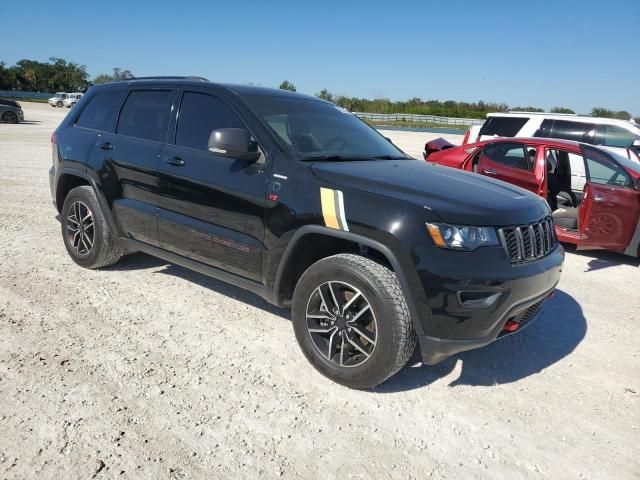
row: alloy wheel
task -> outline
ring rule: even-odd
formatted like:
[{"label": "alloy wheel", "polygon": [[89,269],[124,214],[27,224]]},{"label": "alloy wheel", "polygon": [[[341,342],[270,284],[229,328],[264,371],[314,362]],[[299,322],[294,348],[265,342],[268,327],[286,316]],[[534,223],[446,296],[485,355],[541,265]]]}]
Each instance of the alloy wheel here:
[{"label": "alloy wheel", "polygon": [[322,284],[313,291],[307,303],[306,314],[307,329],[315,347],[324,358],[339,367],[356,367],[366,362],[374,352],[378,338],[378,331],[376,317],[370,304],[362,292],[355,287],[347,283],[338,281],[330,281]]},{"label": "alloy wheel", "polygon": [[95,233],[93,216],[87,205],[80,201],[75,201],[69,208],[66,221],[67,223],[66,227],[69,243],[79,256],[85,256],[89,254],[93,247],[95,239]]},{"label": "alloy wheel", "polygon": [[17,123],[18,119],[16,113],[9,111],[5,113],[4,117],[4,121],[7,123]]}]

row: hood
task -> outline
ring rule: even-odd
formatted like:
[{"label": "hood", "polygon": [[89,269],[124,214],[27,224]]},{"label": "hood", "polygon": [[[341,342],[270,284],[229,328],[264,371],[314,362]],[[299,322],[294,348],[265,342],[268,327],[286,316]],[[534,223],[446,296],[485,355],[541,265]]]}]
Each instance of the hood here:
[{"label": "hood", "polygon": [[500,226],[531,223],[551,213],[547,203],[540,197],[524,189],[499,181],[461,170],[432,164],[423,161],[413,160],[389,161],[379,160],[377,161],[323,162],[315,163],[310,167],[317,177],[338,187],[355,189],[403,200],[434,211],[444,222],[463,225]]}]

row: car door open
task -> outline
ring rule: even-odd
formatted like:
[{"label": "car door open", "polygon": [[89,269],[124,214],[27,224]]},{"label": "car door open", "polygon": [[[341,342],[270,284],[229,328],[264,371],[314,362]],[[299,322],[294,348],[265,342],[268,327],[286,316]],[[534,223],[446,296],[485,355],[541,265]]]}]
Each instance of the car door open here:
[{"label": "car door open", "polygon": [[503,142],[499,141],[485,146],[480,154],[476,171],[483,175],[502,180],[526,189],[541,196],[541,179],[536,178],[536,174],[533,168],[537,154],[536,148],[532,147],[527,147],[525,144],[516,142]]}]

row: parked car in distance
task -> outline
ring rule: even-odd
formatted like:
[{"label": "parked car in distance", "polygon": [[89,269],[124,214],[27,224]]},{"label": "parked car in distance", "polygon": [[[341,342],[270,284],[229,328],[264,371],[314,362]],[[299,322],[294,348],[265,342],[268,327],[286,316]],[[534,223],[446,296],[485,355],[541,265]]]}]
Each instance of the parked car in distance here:
[{"label": "parked car in distance", "polygon": [[629,150],[625,156],[579,142],[541,138],[500,138],[445,149],[427,156],[429,162],[460,169],[471,171],[519,186],[546,198],[553,212],[557,235],[560,241],[575,244],[580,249],[605,249],[640,257],[640,162],[629,159],[636,155]]},{"label": "parked car in distance", "polygon": [[68,108],[72,108],[79,100],[83,95],[83,93],[69,93],[65,99],[63,101],[63,105]]},{"label": "parked car in distance", "polygon": [[60,92],[56,92],[54,96],[48,99],[48,103],[53,107],[63,107],[64,105],[64,100],[68,97],[69,93]]},{"label": "parked car in distance", "polygon": [[470,128],[463,144],[487,140],[498,137],[539,137],[571,140],[599,146],[614,152],[625,154],[624,150],[631,147],[640,155],[640,143],[633,144],[640,141],[640,125],[634,122],[616,119],[566,114],[557,114],[530,112],[508,112],[506,113],[489,113],[483,126],[474,126]]},{"label": "parked car in distance", "polygon": [[24,121],[24,114],[21,105],[17,101],[8,99],[0,99],[0,121],[4,123],[18,123]]},{"label": "parked car in distance", "polygon": [[[438,167],[408,157],[379,133],[346,110],[324,100],[287,91],[248,86],[222,85],[191,77],[137,79],[92,86],[52,135],[51,196],[60,215],[62,240],[73,261],[86,268],[98,268],[116,263],[126,253],[142,251],[252,291],[271,303],[292,309],[292,324],[298,344],[310,363],[325,376],[352,388],[370,388],[384,381],[405,365],[419,342],[424,364],[434,364],[463,351],[481,347],[528,326],[559,281],[565,253],[555,237],[550,210],[545,200],[520,188],[469,173]],[[509,239],[528,232],[533,225],[535,242],[513,249]]]}]

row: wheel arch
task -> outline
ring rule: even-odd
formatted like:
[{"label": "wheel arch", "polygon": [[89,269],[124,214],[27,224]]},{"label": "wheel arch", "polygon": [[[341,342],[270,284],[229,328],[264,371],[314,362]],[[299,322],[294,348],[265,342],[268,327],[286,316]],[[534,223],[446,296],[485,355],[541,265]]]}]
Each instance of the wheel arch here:
[{"label": "wheel arch", "polygon": [[[398,276],[417,334],[421,333],[423,329],[418,317],[415,303],[408,278],[398,258],[387,246],[376,240],[355,233],[332,229],[317,225],[307,225],[297,230],[287,245],[279,263],[274,284],[274,299],[276,304],[282,306],[288,306],[298,279],[309,266],[319,260],[338,253],[357,253],[377,261],[392,270]],[[308,255],[309,245],[316,246],[318,239],[323,240],[324,248],[315,255]]]},{"label": "wheel arch", "polygon": [[56,181],[55,196],[56,208],[60,214],[66,197],[72,189],[82,185],[92,187],[98,201],[98,205],[112,232],[117,235],[118,229],[104,196],[100,191],[95,182],[88,174],[79,170],[71,168],[63,168],[60,173]]}]

